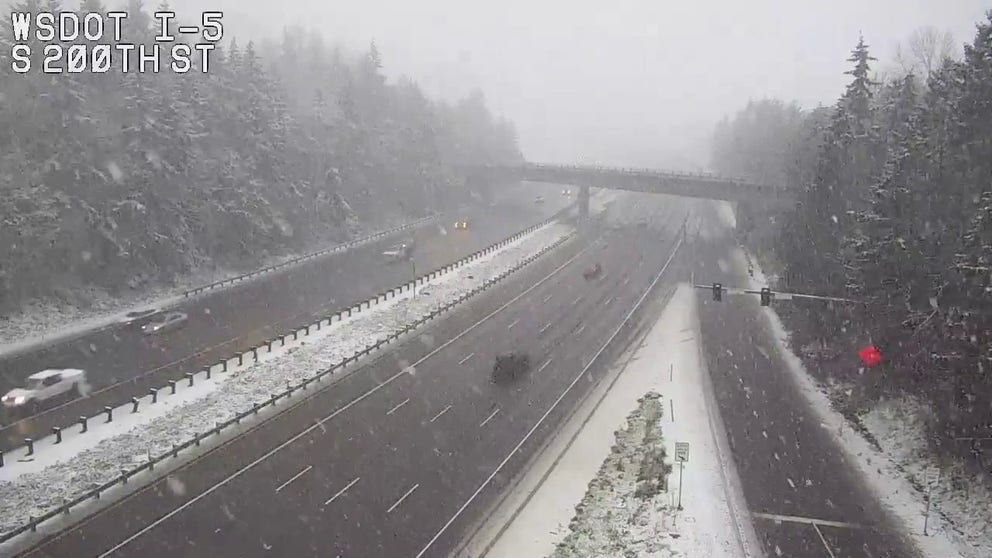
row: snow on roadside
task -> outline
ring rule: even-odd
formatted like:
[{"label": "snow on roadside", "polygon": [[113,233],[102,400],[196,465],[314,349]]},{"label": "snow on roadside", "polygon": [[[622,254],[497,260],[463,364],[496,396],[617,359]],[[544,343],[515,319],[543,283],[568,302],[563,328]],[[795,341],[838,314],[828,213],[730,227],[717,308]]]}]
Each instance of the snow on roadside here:
[{"label": "snow on roadside", "polygon": [[[990,555],[975,547],[931,511],[928,529],[929,536],[923,536],[923,522],[926,508],[925,495],[914,487],[902,470],[906,465],[880,452],[847,423],[847,419],[833,407],[824,387],[819,385],[805,368],[800,358],[791,351],[790,336],[781,320],[771,307],[762,307],[762,311],[767,319],[785,362],[794,376],[800,389],[819,416],[823,425],[837,440],[851,462],[855,463],[880,502],[902,523],[903,530],[926,556],[937,558],[986,558]],[[738,247],[733,253],[734,265],[743,272],[750,265],[752,270],[751,289],[768,286],[768,280],[753,257]],[[965,517],[951,517],[951,513],[946,514],[956,525],[966,521]],[[982,529],[979,534],[988,537],[988,529]],[[983,505],[990,506],[987,498]]]},{"label": "snow on roadside", "polygon": [[616,442],[588,489],[569,526],[569,533],[551,555],[555,558],[606,556],[669,557],[678,555],[672,547],[675,512],[666,481],[671,468],[662,437],[661,418],[664,411],[660,393],[650,392],[638,401],[639,405],[627,418],[626,427],[616,432]]},{"label": "snow on roadside", "polygon": [[306,343],[285,351],[278,352],[256,364],[234,372],[198,399],[174,408],[154,421],[138,424],[128,432],[101,440],[94,446],[37,471],[20,474],[14,480],[0,483],[0,532],[7,532],[23,523],[29,515],[37,516],[119,475],[121,469],[141,465],[134,455],[158,455],[185,441],[198,432],[202,432],[286,388],[287,384],[296,384],[397,331],[433,309],[455,299],[573,232],[571,226],[552,224],[536,231],[495,252],[440,277],[420,288],[416,297],[406,293],[323,329],[319,334],[309,336]]},{"label": "snow on roadside", "polygon": [[965,470],[959,463],[944,468],[933,457],[927,444],[926,429],[928,410],[920,401],[910,397],[879,401],[873,409],[861,417],[862,424],[877,440],[888,459],[901,466],[904,474],[917,486],[925,486],[926,470],[932,468],[941,468],[941,481],[931,489],[932,517],[939,513],[945,514],[952,522],[967,551],[962,550],[962,554],[985,557],[992,556],[992,533],[988,529],[992,522],[992,492],[987,481],[983,478]]},{"label": "snow on roadside", "polygon": [[[735,525],[736,511],[745,509],[741,493],[730,488],[722,473],[725,462],[710,421],[720,418],[710,406],[705,369],[699,353],[695,300],[691,287],[679,286],[640,346],[633,349],[630,358],[617,363],[559,432],[532,466],[468,548],[476,556],[493,539],[488,556],[576,556],[626,556],[625,552],[606,549],[631,548],[637,556],[704,556],[708,558],[736,558],[745,554],[738,537],[754,540],[753,533]],[[682,477],[684,510],[675,510],[679,479],[677,471],[668,477],[667,489],[650,498],[638,498],[636,477],[646,449],[658,455],[664,449],[666,464],[674,466],[675,442],[689,442],[690,458]],[[645,418],[655,421],[645,446]],[[647,404],[646,393],[661,393],[661,399]],[[616,433],[627,422],[627,433]],[[615,465],[624,462],[623,472]]]},{"label": "snow on roadside", "polygon": [[[34,299],[25,301],[21,309],[14,313],[0,317],[0,355],[108,325],[122,318],[129,311],[148,308],[165,308],[176,304],[182,300],[182,293],[189,289],[237,276],[245,271],[225,268],[200,269],[189,275],[179,278],[171,285],[159,285],[113,295],[103,289],[82,286],[72,290],[77,302],[51,299]],[[302,252],[274,256],[259,262],[256,268],[261,268],[286,262],[303,255]],[[358,236],[369,236],[377,231],[363,231]]]}]

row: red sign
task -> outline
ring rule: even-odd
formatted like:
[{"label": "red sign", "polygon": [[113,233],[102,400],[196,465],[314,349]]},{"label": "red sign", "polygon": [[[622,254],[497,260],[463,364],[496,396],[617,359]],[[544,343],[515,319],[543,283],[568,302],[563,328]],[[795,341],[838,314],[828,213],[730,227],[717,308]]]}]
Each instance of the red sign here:
[{"label": "red sign", "polygon": [[882,362],[882,355],[878,348],[873,345],[869,345],[858,352],[858,355],[863,363],[868,367],[874,367]]}]

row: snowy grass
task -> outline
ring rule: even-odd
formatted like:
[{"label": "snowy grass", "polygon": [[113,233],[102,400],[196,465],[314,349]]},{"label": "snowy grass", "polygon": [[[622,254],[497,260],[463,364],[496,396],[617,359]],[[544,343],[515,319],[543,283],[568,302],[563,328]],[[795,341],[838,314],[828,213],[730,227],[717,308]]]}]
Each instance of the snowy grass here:
[{"label": "snowy grass", "polygon": [[[159,455],[195,436],[287,388],[287,384],[297,384],[406,326],[438,306],[454,300],[573,232],[571,226],[552,224],[523,237],[504,248],[444,275],[420,288],[416,297],[406,293],[339,322],[307,338],[307,342],[291,349],[274,353],[268,358],[232,373],[210,390],[204,390],[200,398],[172,408],[154,421],[138,423],[129,431],[101,440],[97,444],[36,471],[22,473],[12,480],[0,483],[0,532],[7,532],[24,523],[29,515],[38,516],[91,489],[115,478],[122,469],[137,466],[149,455]],[[411,373],[417,372],[400,363],[399,367]]]},{"label": "snowy grass", "polygon": [[969,472],[959,463],[942,464],[935,459],[927,444],[926,433],[929,411],[920,401],[910,397],[882,400],[861,417],[862,424],[877,440],[886,457],[901,468],[905,476],[921,491],[925,485],[926,470],[932,468],[941,468],[941,480],[931,491],[932,514],[941,513],[956,531],[964,556],[992,557],[992,532],[988,529],[992,524],[992,492],[986,479]]},{"label": "snowy grass", "polygon": [[600,556],[659,557],[678,556],[669,544],[676,517],[666,480],[672,466],[667,462],[660,421],[664,410],[659,393],[651,392],[639,400],[637,409],[628,416],[626,427],[616,432],[615,445],[594,479],[589,485],[587,493],[576,509],[576,515],[569,526],[569,533],[552,554],[552,558],[564,558]]}]

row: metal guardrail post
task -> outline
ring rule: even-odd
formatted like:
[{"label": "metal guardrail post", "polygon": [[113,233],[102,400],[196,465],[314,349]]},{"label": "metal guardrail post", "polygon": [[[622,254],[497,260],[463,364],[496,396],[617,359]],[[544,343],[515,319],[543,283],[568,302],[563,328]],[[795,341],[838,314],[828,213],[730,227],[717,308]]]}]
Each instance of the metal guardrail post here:
[{"label": "metal guardrail post", "polygon": [[54,426],[56,427],[52,427],[52,432],[55,437],[55,444],[59,444],[62,443],[62,432],[60,427]]},{"label": "metal guardrail post", "polygon": [[185,375],[188,381],[188,386],[191,387],[194,385],[194,374],[189,372],[188,371]]},{"label": "metal guardrail post", "polygon": [[106,415],[106,423],[108,423],[112,422],[113,418],[113,408],[109,406],[105,406],[104,408],[104,412]]},{"label": "metal guardrail post", "polygon": [[152,399],[151,402],[153,404],[157,402],[158,398],[158,389],[156,388],[150,388],[150,394]]},{"label": "metal guardrail post", "polygon": [[168,380],[168,384],[173,395],[176,394],[176,381],[174,380]]},{"label": "metal guardrail post", "polygon": [[27,451],[26,456],[30,456],[34,454],[34,443],[32,438],[25,438],[24,441]]},{"label": "metal guardrail post", "polygon": [[138,413],[139,409],[139,399],[136,397],[132,397],[131,401],[133,406],[132,409],[132,414],[137,413]]},{"label": "metal guardrail post", "polygon": [[79,423],[81,427],[81,429],[80,433],[86,433],[88,430],[88,422],[87,417],[83,416],[80,416],[78,420]]}]

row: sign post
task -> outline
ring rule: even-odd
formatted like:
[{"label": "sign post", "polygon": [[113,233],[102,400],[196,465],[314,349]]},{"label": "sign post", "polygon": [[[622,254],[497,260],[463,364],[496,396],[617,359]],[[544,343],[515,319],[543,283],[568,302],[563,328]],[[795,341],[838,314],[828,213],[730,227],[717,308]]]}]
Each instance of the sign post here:
[{"label": "sign post", "polygon": [[933,467],[929,467],[925,473],[925,482],[927,486],[927,501],[924,525],[924,536],[928,536],[928,522],[931,499],[932,488],[939,483],[940,477],[940,469]]},{"label": "sign post", "polygon": [[682,489],[682,484],[684,464],[689,458],[689,442],[676,442],[675,453],[675,459],[679,464],[680,469],[679,472],[679,489],[677,510],[684,510],[681,503]]}]

